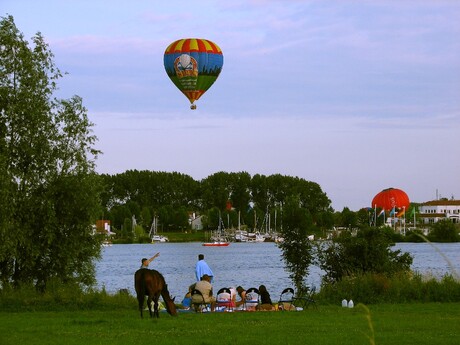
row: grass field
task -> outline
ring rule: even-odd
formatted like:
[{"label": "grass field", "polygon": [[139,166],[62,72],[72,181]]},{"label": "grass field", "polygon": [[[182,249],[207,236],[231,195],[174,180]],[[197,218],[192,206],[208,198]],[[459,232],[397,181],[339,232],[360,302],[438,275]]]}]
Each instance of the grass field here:
[{"label": "grass field", "polygon": [[129,309],[122,307],[109,310],[43,311],[0,311],[0,345],[31,344],[112,344],[268,344],[399,344],[442,344],[460,344],[460,303],[428,303],[422,304],[372,305],[368,307],[359,305],[352,309],[335,306],[319,306],[318,310],[312,309],[296,312],[247,312],[194,314],[196,313],[181,313],[176,317],[172,317],[162,312],[159,319],[140,318],[135,306]]}]

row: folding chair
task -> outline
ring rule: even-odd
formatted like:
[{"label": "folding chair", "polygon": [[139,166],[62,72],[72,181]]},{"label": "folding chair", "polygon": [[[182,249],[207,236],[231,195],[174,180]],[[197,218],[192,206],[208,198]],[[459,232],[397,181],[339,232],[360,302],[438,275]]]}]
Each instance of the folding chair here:
[{"label": "folding chair", "polygon": [[281,293],[279,298],[278,305],[278,309],[283,310],[292,310],[294,299],[294,289],[292,288],[285,288]]},{"label": "folding chair", "polygon": [[260,303],[260,293],[258,289],[256,288],[251,288],[247,290],[246,289],[246,294],[244,304],[245,309],[248,310],[252,311],[257,310]]},{"label": "folding chair", "polygon": [[196,313],[197,312],[202,312],[204,311],[202,310],[207,308],[207,304],[205,301],[204,297],[200,291],[196,289],[193,289],[191,293],[191,295],[192,303],[191,301],[192,306]]},{"label": "folding chair", "polygon": [[313,305],[317,310],[316,300],[315,302],[314,296],[316,292],[316,288],[317,287],[313,286],[308,293],[304,296],[299,296],[294,298],[294,302],[298,305],[305,309],[306,309],[310,306],[308,305]]},{"label": "folding chair", "polygon": [[229,310],[233,310],[235,306],[232,300],[231,299],[231,290],[228,288],[221,288],[217,293],[216,300],[217,306],[220,307],[224,307]]},{"label": "folding chair", "polygon": [[315,300],[314,297],[314,296],[316,292],[316,286],[313,286],[310,291],[309,293],[305,298],[306,303],[305,305],[307,309],[309,305],[313,305],[317,310],[317,305]]}]

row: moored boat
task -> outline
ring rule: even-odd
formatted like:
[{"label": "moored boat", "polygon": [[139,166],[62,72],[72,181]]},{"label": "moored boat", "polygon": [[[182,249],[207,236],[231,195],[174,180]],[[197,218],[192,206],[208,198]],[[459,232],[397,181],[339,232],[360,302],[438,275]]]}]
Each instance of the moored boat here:
[{"label": "moored boat", "polygon": [[223,222],[221,217],[219,213],[219,222],[217,230],[214,233],[211,237],[209,242],[206,242],[201,245],[206,246],[210,246],[217,247],[228,246],[230,243],[227,239],[224,228],[223,227]]},{"label": "moored boat", "polygon": [[222,246],[229,246],[230,242],[224,241],[215,241],[213,242],[206,242],[201,245],[206,246],[219,247]]}]

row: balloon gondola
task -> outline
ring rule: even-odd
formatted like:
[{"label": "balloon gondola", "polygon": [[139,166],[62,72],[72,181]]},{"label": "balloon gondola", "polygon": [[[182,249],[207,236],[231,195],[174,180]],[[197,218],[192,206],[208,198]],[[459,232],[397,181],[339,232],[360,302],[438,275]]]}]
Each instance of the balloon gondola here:
[{"label": "balloon gondola", "polygon": [[195,102],[211,87],[218,77],[222,69],[223,63],[223,57],[222,50],[213,42],[206,39],[188,38],[184,39],[180,39],[170,44],[166,49],[164,55],[164,66],[167,74],[176,87],[188,98],[191,104],[190,109],[195,110],[196,106]]}]

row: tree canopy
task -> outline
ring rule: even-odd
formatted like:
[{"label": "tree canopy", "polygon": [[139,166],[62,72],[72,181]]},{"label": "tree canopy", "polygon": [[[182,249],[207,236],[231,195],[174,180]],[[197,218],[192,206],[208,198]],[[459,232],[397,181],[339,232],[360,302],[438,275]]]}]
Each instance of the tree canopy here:
[{"label": "tree canopy", "polygon": [[309,271],[309,267],[313,260],[312,243],[308,237],[308,232],[314,226],[309,211],[303,206],[298,197],[292,196],[287,199],[286,205],[283,210],[283,227],[281,233],[283,239],[278,245],[281,249],[286,268],[290,273],[290,277],[296,287],[297,293],[299,296],[305,293],[308,288],[305,284],[305,279],[308,275]]},{"label": "tree canopy", "polygon": [[11,15],[0,20],[0,211],[0,274],[2,286],[12,285],[31,284],[42,290],[46,288],[47,282],[51,279],[67,282],[73,281],[83,284],[91,284],[94,280],[93,258],[99,255],[100,245],[96,237],[92,236],[92,229],[99,204],[98,192],[99,186],[98,178],[94,171],[96,158],[99,152],[93,147],[97,139],[91,132],[92,123],[88,119],[87,112],[80,97],[74,96],[69,99],[58,99],[53,97],[62,74],[53,61],[54,57],[42,35],[38,32],[32,39],[32,46],[27,42],[16,26]]},{"label": "tree canopy", "polygon": [[[297,177],[285,176],[277,174],[268,176],[257,174],[253,176],[246,172],[218,172],[198,181],[187,175],[176,173],[129,170],[123,173],[114,175],[103,175],[104,183],[104,191],[102,199],[104,210],[101,216],[111,221],[115,229],[120,229],[125,220],[134,215],[146,229],[150,226],[149,221],[153,213],[157,214],[163,230],[184,228],[184,220],[189,212],[198,212],[202,215],[207,215],[212,210],[220,211],[227,227],[236,227],[239,219],[241,223],[251,228],[260,228],[267,212],[275,219],[275,212],[280,217],[283,205],[289,197],[295,196],[311,216],[313,223],[319,227],[331,225],[332,213],[329,200],[318,184]],[[204,223],[212,228],[217,226],[218,217],[210,217]]]},{"label": "tree canopy", "polygon": [[402,253],[401,250],[391,250],[393,231],[387,227],[381,228],[375,228],[363,226],[354,237],[348,230],[344,232],[330,243],[320,243],[317,247],[319,266],[326,272],[323,279],[328,282],[333,282],[338,281],[347,276],[353,276],[368,273],[374,273],[391,274],[402,271],[408,271],[412,262],[412,257],[407,253]]}]

